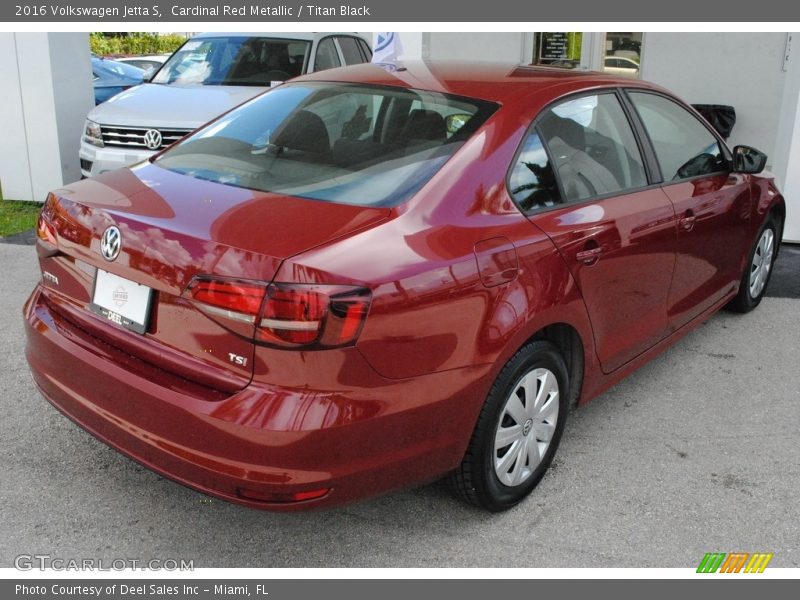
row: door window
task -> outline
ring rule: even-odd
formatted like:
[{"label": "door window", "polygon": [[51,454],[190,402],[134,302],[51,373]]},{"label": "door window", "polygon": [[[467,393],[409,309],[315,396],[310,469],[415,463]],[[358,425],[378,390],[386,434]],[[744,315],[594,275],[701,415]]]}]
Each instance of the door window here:
[{"label": "door window", "polygon": [[570,202],[631,190],[648,185],[641,154],[628,120],[616,95],[612,93],[605,93],[580,97],[563,102],[549,109],[540,119],[537,126],[552,162],[553,168],[559,180],[564,200]]},{"label": "door window", "polygon": [[629,92],[630,97],[649,135],[665,181],[678,180],[720,172],[727,169],[727,162],[717,139],[696,117],[677,103],[662,96],[650,93]]},{"label": "door window", "polygon": [[363,40],[357,37],[357,41],[363,53],[366,62],[372,61],[373,54],[368,44]]},{"label": "door window", "polygon": [[338,40],[344,59],[346,65],[350,65],[363,63],[364,59],[355,39],[355,38],[342,36],[338,38]]},{"label": "door window", "polygon": [[550,207],[562,202],[560,194],[551,163],[538,134],[534,131],[529,134],[509,176],[509,190],[514,200],[523,212]]},{"label": "door window", "polygon": [[319,71],[341,66],[341,64],[332,36],[324,39],[319,43],[316,56],[315,65],[315,71]]}]

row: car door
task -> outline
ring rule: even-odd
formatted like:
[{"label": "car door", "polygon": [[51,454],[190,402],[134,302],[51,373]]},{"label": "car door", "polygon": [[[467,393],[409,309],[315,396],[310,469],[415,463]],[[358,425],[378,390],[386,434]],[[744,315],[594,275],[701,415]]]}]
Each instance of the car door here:
[{"label": "car door", "polygon": [[672,204],[659,186],[649,186],[648,170],[619,95],[612,91],[572,97],[551,107],[538,117],[524,144],[509,175],[509,189],[516,202],[532,221],[550,237],[562,255],[582,293],[592,325],[597,355],[605,372],[613,371],[662,339],[667,331],[666,303],[674,265],[676,237]]},{"label": "car door", "polygon": [[752,199],[748,181],[744,175],[732,173],[727,149],[710,128],[685,107],[667,96],[647,91],[628,90],[627,94],[646,131],[661,172],[664,191],[673,203],[677,218],[677,255],[667,308],[670,329],[676,329],[716,304],[734,289],[741,276],[742,249],[749,248],[749,239]]}]

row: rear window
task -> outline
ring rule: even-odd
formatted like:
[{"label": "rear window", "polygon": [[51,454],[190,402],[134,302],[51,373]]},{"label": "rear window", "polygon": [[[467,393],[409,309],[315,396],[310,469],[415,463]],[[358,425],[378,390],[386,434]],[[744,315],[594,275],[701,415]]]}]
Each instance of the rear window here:
[{"label": "rear window", "polygon": [[497,108],[495,104],[432,92],[350,84],[324,83],[297,83],[284,85],[256,98],[195,133],[161,155],[156,164],[173,171],[223,184],[326,201],[367,206],[391,206],[403,202],[420,189]]}]

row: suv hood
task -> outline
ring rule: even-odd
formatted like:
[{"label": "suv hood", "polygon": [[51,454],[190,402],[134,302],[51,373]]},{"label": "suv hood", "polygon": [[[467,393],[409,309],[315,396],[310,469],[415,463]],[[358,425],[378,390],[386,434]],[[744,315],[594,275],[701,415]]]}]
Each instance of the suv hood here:
[{"label": "suv hood", "polygon": [[267,90],[265,87],[243,86],[187,86],[152,84],[147,83],[128,89],[90,111],[87,118],[101,125],[156,128],[195,129],[230,109]]}]

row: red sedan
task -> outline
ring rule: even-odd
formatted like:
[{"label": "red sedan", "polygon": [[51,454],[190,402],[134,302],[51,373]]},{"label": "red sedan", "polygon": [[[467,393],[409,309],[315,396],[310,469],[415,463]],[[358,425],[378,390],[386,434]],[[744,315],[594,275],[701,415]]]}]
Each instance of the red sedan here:
[{"label": "red sedan", "polygon": [[572,404],[587,402],[662,351],[722,307],[748,312],[761,301],[777,251],[785,215],[784,201],[764,167],[766,155],[744,145],[731,149],[692,108],[657,86],[627,79],[529,67],[437,64],[366,65],[304,76],[253,99],[146,162],[54,191],[47,198],[37,230],[42,279],[24,308],[28,336],[27,355],[36,384],[52,404],[99,439],[163,475],[216,497],[263,509],[297,509],[331,505],[448,475],[457,494],[492,511],[510,508],[532,491],[550,465]]}]

